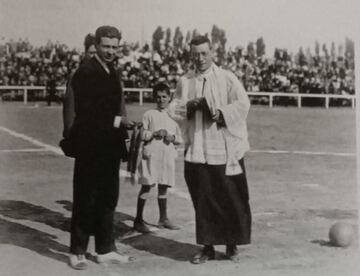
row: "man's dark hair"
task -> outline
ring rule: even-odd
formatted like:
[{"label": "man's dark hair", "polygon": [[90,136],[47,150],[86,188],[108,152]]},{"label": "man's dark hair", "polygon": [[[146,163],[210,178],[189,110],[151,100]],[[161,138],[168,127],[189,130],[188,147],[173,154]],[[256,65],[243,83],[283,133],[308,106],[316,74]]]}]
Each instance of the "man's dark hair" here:
[{"label": "man's dark hair", "polygon": [[119,30],[115,27],[106,25],[104,26],[102,26],[98,27],[95,33],[95,41],[98,45],[100,42],[102,37],[114,38],[121,39],[121,34]]},{"label": "man's dark hair", "polygon": [[163,91],[165,91],[169,96],[171,95],[170,88],[166,83],[161,82],[161,83],[156,84],[153,88],[153,98],[155,99],[157,96],[158,92]]},{"label": "man's dark hair", "polygon": [[193,37],[191,41],[190,40],[190,45],[192,45],[196,46],[204,43],[208,43],[211,48],[211,44],[209,38],[206,36],[200,35],[196,35],[198,36]]},{"label": "man's dark hair", "polygon": [[89,48],[93,45],[95,45],[95,36],[93,34],[89,33],[90,34],[87,34],[84,40],[84,44],[85,52],[87,52]]}]

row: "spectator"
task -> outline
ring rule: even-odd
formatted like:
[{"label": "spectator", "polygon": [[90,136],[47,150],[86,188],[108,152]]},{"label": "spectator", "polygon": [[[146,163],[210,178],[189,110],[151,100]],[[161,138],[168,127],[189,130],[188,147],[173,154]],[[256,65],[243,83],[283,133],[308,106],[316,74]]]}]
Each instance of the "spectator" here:
[{"label": "spectator", "polygon": [[57,88],[56,78],[54,74],[51,74],[48,80],[47,81],[46,85],[47,99],[47,105],[50,106],[52,101],[56,101],[56,86]]},{"label": "spectator", "polygon": [[[257,57],[251,56],[243,49],[237,48],[217,55],[214,59],[217,64],[233,72],[242,82],[248,91],[270,91],[292,92],[291,88],[297,87],[299,93],[325,93],[340,94],[352,90],[348,87],[353,87],[354,77],[353,58],[346,55],[330,61],[326,56],[314,56],[309,58],[313,59],[300,65],[297,57],[289,54],[283,49],[275,49],[274,58]],[[0,85],[45,85],[51,73],[56,73],[58,85],[65,85],[68,78],[78,66],[84,54],[75,49],[71,49],[64,44],[48,42],[45,46],[35,47],[27,40],[7,41],[1,40],[0,45]],[[169,45],[162,45],[161,49],[157,51],[151,50],[147,44],[140,48],[137,44],[125,43],[119,53],[118,65],[123,72],[123,79],[125,86],[151,88],[163,78],[166,78],[171,88],[175,87],[178,80],[192,66],[189,56],[189,48],[187,44],[182,47],[173,47]]]}]

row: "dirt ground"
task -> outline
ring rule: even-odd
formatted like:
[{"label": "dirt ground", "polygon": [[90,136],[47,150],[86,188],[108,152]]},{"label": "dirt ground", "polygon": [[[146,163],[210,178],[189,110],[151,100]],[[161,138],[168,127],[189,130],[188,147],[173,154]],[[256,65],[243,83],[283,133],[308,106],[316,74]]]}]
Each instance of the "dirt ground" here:
[{"label": "dirt ground", "polygon": [[[253,107],[249,115],[249,138],[252,148],[246,157],[246,162],[253,219],[251,244],[242,248],[241,260],[238,264],[224,259],[224,246],[216,246],[216,260],[200,265],[192,265],[188,259],[200,249],[195,242],[194,212],[183,177],[183,161],[180,156],[177,162],[177,184],[169,199],[169,214],[172,220],[181,226],[181,231],[157,230],[158,210],[155,190],[146,207],[144,217],[153,226],[154,232],[147,235],[132,232],[131,228],[135,213],[136,197],[139,187],[131,184],[125,173],[126,164],[122,164],[120,196],[115,219],[118,250],[137,258],[133,263],[118,265],[99,265],[94,262],[94,246],[91,238],[89,249],[89,268],[85,271],[74,271],[67,264],[69,237],[69,224],[72,196],[72,174],[73,160],[59,154],[57,144],[61,134],[61,106],[50,107],[7,103],[1,103],[0,111],[0,275],[29,275],[33,276],[52,275],[217,275],[330,275],[359,276],[359,259],[357,237],[349,248],[340,248],[331,246],[328,239],[328,232],[331,225],[338,221],[357,224],[357,203],[355,140],[355,111],[350,109],[278,108]],[[138,120],[149,105],[141,107],[133,104],[128,106],[129,116]]]}]

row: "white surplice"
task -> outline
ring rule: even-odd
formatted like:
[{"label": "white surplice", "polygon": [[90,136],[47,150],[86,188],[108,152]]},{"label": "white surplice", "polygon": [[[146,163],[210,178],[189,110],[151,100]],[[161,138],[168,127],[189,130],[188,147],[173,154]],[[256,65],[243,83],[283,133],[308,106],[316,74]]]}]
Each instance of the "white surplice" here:
[{"label": "white surplice", "polygon": [[[246,120],[250,106],[250,102],[245,90],[240,82],[234,74],[229,71],[222,69],[213,64],[206,72],[202,73],[191,71],[179,80],[173,101],[169,104],[169,115],[178,122],[182,130],[185,147],[185,160],[194,163],[206,163],[212,165],[226,164],[226,175],[234,175],[242,173],[242,171],[238,161],[244,157],[245,152],[249,150],[248,136]],[[213,120],[205,118],[203,111],[197,110],[191,119],[187,119],[186,114],[186,102],[199,97],[205,97],[207,103],[212,114],[219,110],[222,112],[226,126],[220,128]]]}]

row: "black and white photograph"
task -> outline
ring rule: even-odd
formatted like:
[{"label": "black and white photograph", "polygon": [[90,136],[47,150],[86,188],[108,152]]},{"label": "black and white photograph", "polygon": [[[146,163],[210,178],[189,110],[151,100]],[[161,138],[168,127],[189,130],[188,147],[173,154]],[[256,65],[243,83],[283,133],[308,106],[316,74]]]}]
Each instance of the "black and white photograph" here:
[{"label": "black and white photograph", "polygon": [[360,142],[358,127],[360,120],[359,96],[355,89],[360,86],[360,26],[358,1],[318,0],[0,0],[0,276],[56,276],[71,275],[110,276],[203,276],[227,275],[268,276],[359,276],[359,216]]}]

